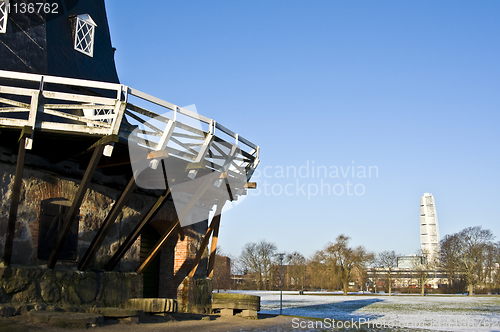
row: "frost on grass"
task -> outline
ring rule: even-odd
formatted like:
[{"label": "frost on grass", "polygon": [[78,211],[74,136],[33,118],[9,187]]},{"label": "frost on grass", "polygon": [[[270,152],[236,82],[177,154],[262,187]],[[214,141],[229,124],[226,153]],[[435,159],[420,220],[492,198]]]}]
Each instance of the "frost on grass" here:
[{"label": "frost on grass", "polygon": [[[477,296],[472,298],[465,296],[422,296],[406,295],[388,296],[380,295],[350,296],[324,295],[320,293],[297,295],[297,292],[283,292],[283,314],[293,316],[308,317],[316,319],[334,319],[338,321],[354,321],[369,322],[370,326],[366,324],[359,331],[383,330],[390,331],[392,326],[398,331],[428,330],[453,331],[500,331],[500,296]],[[279,292],[245,291],[245,293],[261,296],[261,313],[274,314],[279,314],[280,302]]]}]

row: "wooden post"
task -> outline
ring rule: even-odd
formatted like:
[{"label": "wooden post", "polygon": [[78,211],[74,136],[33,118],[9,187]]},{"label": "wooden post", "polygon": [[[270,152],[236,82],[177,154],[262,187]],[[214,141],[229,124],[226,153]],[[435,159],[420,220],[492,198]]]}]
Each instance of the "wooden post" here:
[{"label": "wooden post", "polygon": [[105,267],[105,271],[110,271],[114,269],[118,263],[136,240],[140,234],[142,230],[153,218],[162,206],[163,206],[172,192],[169,187],[157,200],[147,213],[142,219],[113,256],[108,262]]},{"label": "wooden post", "polygon": [[95,148],[91,159],[71,206],[67,216],[65,218],[63,226],[58,235],[55,246],[52,251],[47,264],[48,268],[52,269],[56,266],[57,259],[63,247],[71,228],[71,226],[78,212],[84,198],[86,192],[96,168],[103,153],[104,145],[100,144]]},{"label": "wooden post", "polygon": [[207,275],[209,278],[213,278],[213,272],[215,264],[217,246],[219,230],[220,226],[220,217],[221,219],[220,213],[217,217],[217,222],[214,226],[214,227],[211,246],[211,251],[210,255],[209,260]]},{"label": "wooden post", "polygon": [[25,146],[28,136],[32,136],[32,128],[29,126],[25,126],[22,131],[19,141],[18,155],[14,180],[11,197],[6,239],[4,250],[3,261],[4,266],[10,266],[12,253],[15,229],[15,225],[17,220],[17,215],[21,189],[25,155]]},{"label": "wooden post", "polygon": [[78,266],[78,270],[82,271],[86,270],[105,238],[111,226],[117,218],[123,207],[137,186],[135,180],[135,176],[132,176],[127,186],[122,193],[119,199],[115,203],[103,223],[103,224],[94,238],[91,244],[87,250],[84,256],[81,260]]},{"label": "wooden post", "polygon": [[[220,215],[225,201],[223,198],[219,198],[217,207],[214,216],[203,240],[198,251],[192,267],[190,273],[187,275],[191,278],[194,277],[204,251],[208,244],[211,235],[214,230],[217,229],[217,237],[218,235],[218,231],[220,223]],[[214,241],[212,241],[211,251],[215,257]],[[214,234],[215,244],[216,247],[217,242]],[[211,263],[215,258],[212,261],[212,257],[209,258]]]}]

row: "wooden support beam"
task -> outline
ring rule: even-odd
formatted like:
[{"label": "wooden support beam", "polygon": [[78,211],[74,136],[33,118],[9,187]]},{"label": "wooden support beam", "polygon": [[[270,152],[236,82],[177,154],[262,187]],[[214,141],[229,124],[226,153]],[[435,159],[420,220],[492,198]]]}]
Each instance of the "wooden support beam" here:
[{"label": "wooden support beam", "polygon": [[48,268],[53,269],[55,266],[59,255],[63,247],[69,233],[72,225],[81,205],[88,187],[104,150],[104,145],[100,144],[95,148],[93,154],[78,190],[68,213],[65,217],[63,225],[57,237],[56,243],[49,257],[47,264]]},{"label": "wooden support beam", "polygon": [[213,274],[214,270],[216,255],[218,237],[220,225],[220,216],[219,214],[218,219],[219,219],[217,223],[214,227],[211,246],[211,251],[209,259],[208,271],[207,275],[209,278],[213,278]]},{"label": "wooden support beam", "polygon": [[213,230],[214,224],[216,221],[215,216],[206,232],[196,256],[191,269],[188,275],[189,278],[193,278],[201,260],[201,258],[208,244],[211,235]]},{"label": "wooden support beam", "polygon": [[86,153],[93,150],[95,151],[95,148],[98,146],[103,146],[115,143],[119,141],[118,135],[112,134],[113,135],[108,135],[103,137],[100,139],[85,151],[75,156],[78,156]]},{"label": "wooden support beam", "polygon": [[[220,216],[222,212],[222,208],[224,207],[225,200],[221,197],[218,201],[214,216],[212,220],[213,227],[213,231],[212,242],[210,246],[210,256],[208,260],[208,269],[207,274],[209,278],[212,278],[214,269],[215,261],[215,255],[217,251],[217,241],[219,237]],[[193,265],[193,267],[197,268],[198,266]],[[193,276],[196,271],[193,272]],[[212,227],[212,225],[209,226]]]},{"label": "wooden support beam", "polygon": [[164,243],[174,234],[176,230],[180,229],[179,225],[180,227],[179,219],[177,218],[164,233],[161,239],[155,246],[155,248],[149,252],[147,258],[141,264],[137,269],[135,273],[140,274],[143,272],[159,251]]},{"label": "wooden support beam", "polygon": [[168,188],[157,200],[155,203],[137,225],[131,233],[113,256],[108,262],[105,267],[105,270],[110,271],[114,269],[118,263],[136,240],[142,231],[145,226],[151,221],[159,210],[165,203],[171,194],[170,188]]},{"label": "wooden support beam", "polygon": [[145,260],[135,272],[140,273],[146,269],[149,264],[159,252],[163,245],[173,233],[174,230],[180,226],[180,220],[183,220],[207,190],[212,186],[215,178],[211,176],[207,176],[207,178],[191,198],[178,215],[176,219],[169,230],[167,230],[149,253]]},{"label": "wooden support beam", "polygon": [[78,269],[82,271],[86,270],[89,264],[90,264],[99,248],[104,240],[111,226],[115,221],[122,209],[137,186],[135,180],[135,176],[132,176],[127,186],[122,193],[119,199],[115,203],[107,216],[98,232],[78,265]]},{"label": "wooden support beam", "polygon": [[3,266],[10,266],[12,253],[15,229],[15,225],[17,220],[17,214],[18,210],[24,165],[25,153],[25,147],[27,139],[31,136],[32,132],[31,126],[25,126],[22,131],[19,141],[18,158],[17,157],[16,171],[12,188],[11,201],[8,221],[6,238],[4,250],[3,261]]}]

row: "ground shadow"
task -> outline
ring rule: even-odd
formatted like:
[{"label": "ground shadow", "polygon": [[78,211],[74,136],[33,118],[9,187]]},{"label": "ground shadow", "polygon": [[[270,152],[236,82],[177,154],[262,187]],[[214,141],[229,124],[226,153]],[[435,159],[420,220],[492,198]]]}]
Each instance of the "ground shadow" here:
[{"label": "ground shadow", "polygon": [[[360,309],[374,303],[386,301],[384,300],[375,298],[373,299],[352,300],[320,304],[308,305],[288,307],[291,303],[287,301],[284,301],[283,315],[284,315],[319,318],[329,318],[337,320],[352,320],[356,321],[363,320],[373,320],[381,317],[384,315],[356,312]],[[266,310],[260,314],[269,314],[271,315],[279,313],[279,309],[272,310]]]}]

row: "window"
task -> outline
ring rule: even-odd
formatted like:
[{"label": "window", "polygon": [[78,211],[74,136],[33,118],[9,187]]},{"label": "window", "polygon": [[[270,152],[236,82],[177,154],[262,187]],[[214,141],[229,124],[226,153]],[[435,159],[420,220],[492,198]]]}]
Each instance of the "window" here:
[{"label": "window", "polygon": [[9,5],[8,0],[0,0],[0,33],[5,33],[6,31],[8,15],[8,11]]},{"label": "window", "polygon": [[[58,234],[62,227],[65,217],[68,212],[72,202],[62,198],[58,199],[53,198],[42,201],[39,228],[38,251],[38,258],[47,261],[55,245]],[[60,260],[77,260],[78,240],[79,216],[77,216],[72,224],[70,231],[59,257]]]},{"label": "window", "polygon": [[74,45],[75,50],[87,55],[93,58],[94,44],[94,37],[96,24],[88,14],[85,14],[76,16],[76,21]]}]

